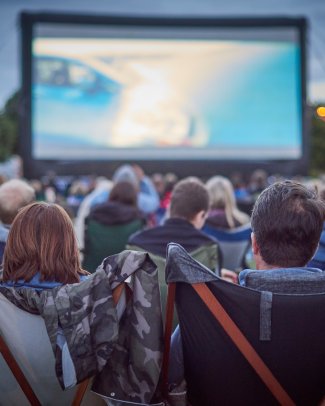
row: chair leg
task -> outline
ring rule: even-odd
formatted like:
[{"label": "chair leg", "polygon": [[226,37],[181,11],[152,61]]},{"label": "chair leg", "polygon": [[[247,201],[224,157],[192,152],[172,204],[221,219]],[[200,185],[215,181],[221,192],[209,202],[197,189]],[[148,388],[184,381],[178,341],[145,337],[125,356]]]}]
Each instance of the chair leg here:
[{"label": "chair leg", "polygon": [[12,372],[15,378],[19,384],[22,390],[32,406],[41,406],[41,404],[34,392],[18,364],[12,354],[9,348],[0,334],[0,352],[5,360],[8,366]]},{"label": "chair leg", "polygon": [[72,406],[80,406],[88,386],[90,379],[87,379],[85,380],[79,384],[74,398],[72,404]]}]

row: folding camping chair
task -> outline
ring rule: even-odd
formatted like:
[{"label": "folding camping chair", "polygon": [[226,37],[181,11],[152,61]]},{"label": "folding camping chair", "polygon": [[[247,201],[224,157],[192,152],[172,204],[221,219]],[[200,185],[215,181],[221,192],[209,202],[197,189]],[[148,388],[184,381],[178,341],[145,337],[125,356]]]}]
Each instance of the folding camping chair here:
[{"label": "folding camping chair", "polygon": [[[325,394],[325,381],[324,377],[325,363],[325,293],[303,294],[282,294],[256,290],[232,284],[222,280],[196,262],[178,244],[169,244],[166,268],[166,276],[169,287],[166,328],[166,338],[170,331],[173,295],[175,298],[181,333],[188,398],[192,406],[216,405],[220,404],[235,405],[273,405],[279,403],[283,405],[316,405],[320,403]],[[317,273],[314,282],[318,290],[322,287],[325,292],[325,274]],[[167,344],[164,356],[164,386],[166,391],[167,381],[167,364],[169,349]]]},{"label": "folding camping chair", "polygon": [[[198,247],[190,253],[191,257],[203,264],[203,265],[216,272],[220,270],[221,266],[221,262],[219,248],[217,244],[206,245]],[[165,320],[165,313],[167,297],[167,288],[165,271],[166,263],[166,258],[159,255],[148,252],[149,255],[156,265],[158,269],[158,276],[160,292],[161,304],[163,317]],[[133,245],[127,245],[127,249],[138,251],[145,251],[140,247]],[[175,328],[178,322],[177,316],[178,315],[174,314],[173,321],[173,328]]]},{"label": "folding camping chair", "polygon": [[[2,313],[0,331],[0,369],[1,373],[0,386],[0,404],[9,405],[15,404],[24,405],[58,404],[63,405],[100,405],[105,404],[101,398],[87,390],[90,380],[88,379],[81,383],[76,387],[63,391],[60,386],[55,375],[54,357],[43,319],[39,316],[23,311],[10,302],[0,292],[0,312]],[[124,284],[120,284],[113,292],[114,303],[118,306],[123,290]]]}]

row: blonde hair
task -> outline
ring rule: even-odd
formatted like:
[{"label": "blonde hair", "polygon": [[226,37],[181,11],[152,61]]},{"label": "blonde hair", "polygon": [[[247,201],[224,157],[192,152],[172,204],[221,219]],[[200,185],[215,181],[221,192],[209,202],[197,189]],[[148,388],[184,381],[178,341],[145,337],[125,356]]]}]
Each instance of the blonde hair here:
[{"label": "blonde hair", "polygon": [[235,198],[234,191],[233,187],[230,181],[226,178],[222,176],[214,176],[207,181],[206,186],[208,190],[210,202],[210,209],[221,209],[225,211],[226,219],[230,228],[235,228],[235,219],[242,225],[249,222],[249,216],[239,210],[238,210]]}]

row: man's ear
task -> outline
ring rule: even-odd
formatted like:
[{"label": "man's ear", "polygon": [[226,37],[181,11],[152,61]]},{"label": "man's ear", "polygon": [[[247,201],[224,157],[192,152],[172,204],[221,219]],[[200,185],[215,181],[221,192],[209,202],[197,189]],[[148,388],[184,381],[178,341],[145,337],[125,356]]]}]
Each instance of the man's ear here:
[{"label": "man's ear", "polygon": [[207,212],[203,210],[201,210],[195,215],[191,221],[192,225],[197,229],[201,229],[203,226],[205,222],[206,218]]},{"label": "man's ear", "polygon": [[251,235],[252,249],[254,255],[258,255],[259,253],[259,249],[256,239],[255,235],[252,231]]}]

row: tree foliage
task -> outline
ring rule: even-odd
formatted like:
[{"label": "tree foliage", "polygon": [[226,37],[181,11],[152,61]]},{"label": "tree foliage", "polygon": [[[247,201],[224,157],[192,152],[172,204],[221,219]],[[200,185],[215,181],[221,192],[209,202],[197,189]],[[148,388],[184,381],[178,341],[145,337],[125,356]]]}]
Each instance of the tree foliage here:
[{"label": "tree foliage", "polygon": [[325,172],[325,121],[317,116],[316,111],[318,106],[314,106],[313,109],[315,113],[313,114],[312,123],[311,135],[310,146],[310,168],[312,173],[317,174]]},{"label": "tree foliage", "polygon": [[0,162],[5,160],[13,154],[17,153],[18,145],[18,135],[19,115],[18,111],[19,107],[19,92],[16,92],[8,99],[4,107],[3,111],[0,112]]}]

